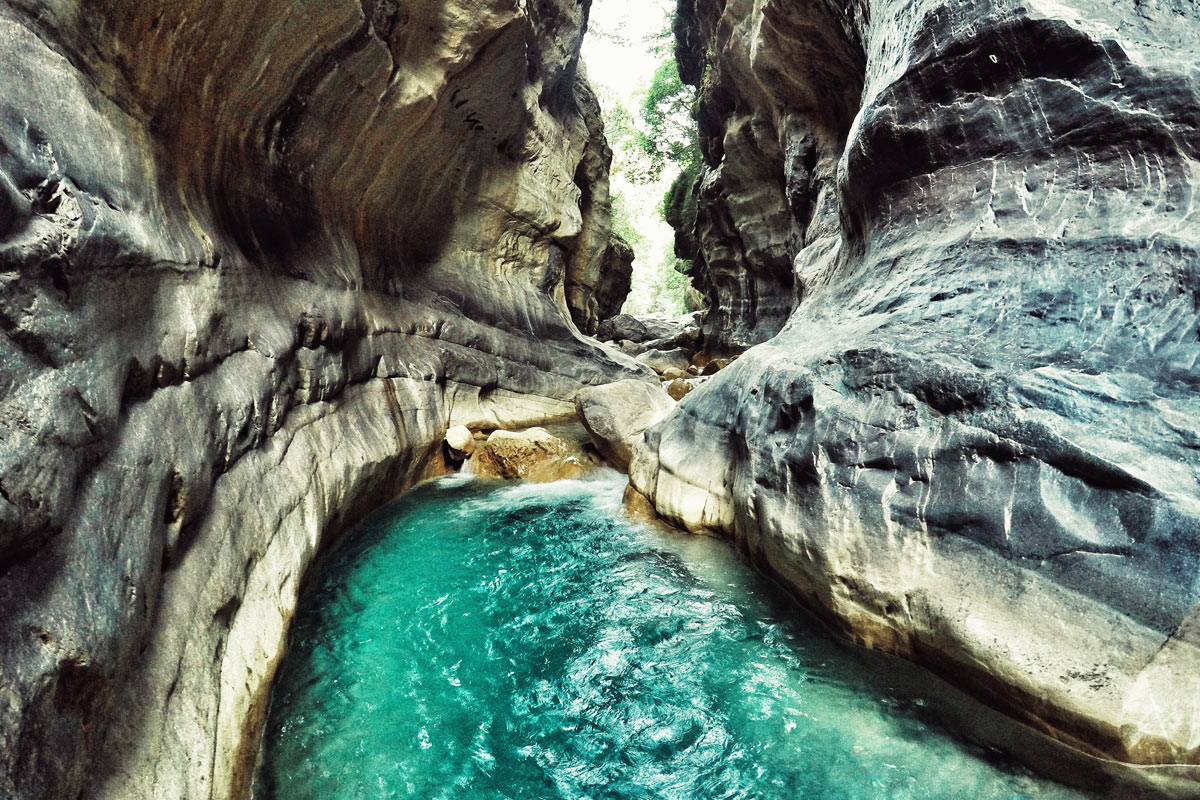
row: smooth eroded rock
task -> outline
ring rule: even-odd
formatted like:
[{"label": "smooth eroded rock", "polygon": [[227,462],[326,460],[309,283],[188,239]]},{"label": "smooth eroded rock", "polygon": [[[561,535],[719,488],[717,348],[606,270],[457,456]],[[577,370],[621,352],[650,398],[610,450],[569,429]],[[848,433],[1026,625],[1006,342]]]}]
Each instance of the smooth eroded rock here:
[{"label": "smooth eroded rock", "polygon": [[700,0],[681,4],[685,74],[702,87],[699,114],[706,167],[698,183],[697,224],[702,284],[716,306],[705,319],[706,348],[716,356],[782,331],[718,373],[647,434],[632,463],[633,484],[676,524],[727,532],[849,635],[929,665],[1019,719],[1094,755],[1140,764],[1187,764],[1137,774],[1200,774],[1200,710],[1178,698],[1200,696],[1200,583],[1200,224],[1195,203],[1200,135],[1200,11],[1193,2],[998,2],[728,3]]},{"label": "smooth eroded rock", "polygon": [[317,553],[353,518],[437,468],[447,427],[518,428],[572,417],[579,388],[645,373],[644,367],[578,333],[619,302],[621,275],[611,276],[608,152],[598,105],[578,65],[587,6],[562,0],[525,4],[502,0],[270,0],[249,4],[186,0],[113,0],[101,10],[79,0],[15,0],[0,5],[0,603],[0,797],[17,799],[240,798],[245,791],[272,675],[286,642],[296,592]]},{"label": "smooth eroded rock", "polygon": [[460,460],[471,457],[475,450],[475,443],[474,436],[471,430],[465,426],[460,425],[448,429],[445,438],[445,443],[455,458]]},{"label": "smooth eroded rock", "polygon": [[656,383],[639,380],[624,380],[615,383],[583,390],[576,398],[577,413],[597,450],[616,468],[623,470],[629,465],[634,446],[644,431],[667,416],[674,407],[674,403]]},{"label": "smooth eroded rock", "polygon": [[690,358],[687,352],[681,349],[676,349],[667,351],[651,349],[636,356],[637,361],[649,367],[661,375],[669,370],[685,371],[690,362]]}]

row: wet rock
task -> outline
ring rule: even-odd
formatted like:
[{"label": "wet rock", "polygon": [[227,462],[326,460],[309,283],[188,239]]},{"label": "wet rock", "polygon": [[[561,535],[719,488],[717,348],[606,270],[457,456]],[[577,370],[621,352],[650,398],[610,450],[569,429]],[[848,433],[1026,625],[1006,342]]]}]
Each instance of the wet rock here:
[{"label": "wet rock", "polygon": [[646,522],[655,522],[658,518],[653,503],[645,496],[629,485],[625,490],[623,497],[623,505],[626,512],[633,519]]},{"label": "wet rock", "polygon": [[624,380],[611,384],[587,389],[579,393],[576,399],[577,415],[587,430],[595,447],[613,466],[623,470],[628,466],[634,446],[645,430],[667,416],[674,407],[674,403],[655,383],[639,380]]},{"label": "wet rock", "polygon": [[580,449],[568,440],[557,437],[539,426],[521,431],[498,430],[491,433],[464,467],[464,472],[489,477],[546,482],[577,477],[595,466]]}]

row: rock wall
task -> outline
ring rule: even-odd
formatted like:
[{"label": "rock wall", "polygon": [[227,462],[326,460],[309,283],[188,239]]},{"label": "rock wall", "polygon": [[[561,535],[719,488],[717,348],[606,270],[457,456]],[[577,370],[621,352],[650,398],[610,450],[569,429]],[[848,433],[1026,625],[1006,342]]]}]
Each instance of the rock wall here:
[{"label": "rock wall", "polygon": [[243,4],[182,0],[6,0],[0,6],[0,490],[0,795],[7,798],[227,798],[243,796],[271,674],[280,655],[298,587],[315,552],[363,507],[438,469],[446,427],[528,426],[571,415],[578,389],[647,371],[581,337],[572,320],[594,328],[602,295],[616,292],[601,266],[608,256],[607,151],[594,98],[575,66],[587,3],[441,0],[271,0]]},{"label": "rock wall", "polygon": [[704,323],[706,351],[714,357],[734,354],[777,335],[792,310],[798,289],[792,269],[795,257],[821,229],[813,224],[822,191],[828,188],[863,86],[863,54],[853,41],[852,17],[863,10],[842,9],[836,4],[806,2],[795,8],[780,3],[710,3],[680,0],[675,26],[681,79],[700,89],[698,115],[700,148],[706,165],[692,191],[695,204],[674,225],[691,223],[693,230],[677,234],[677,254],[694,259],[693,282],[708,298],[708,310]]},{"label": "rock wall", "polygon": [[702,87],[700,123],[708,165],[700,187],[699,242],[721,307],[710,335],[732,342],[755,327],[749,287],[768,273],[794,288],[795,307],[782,331],[684,399],[674,415],[649,432],[632,468],[634,485],[679,525],[729,534],[836,624],[860,640],[929,665],[999,708],[1091,754],[1138,764],[1176,764],[1195,781],[1200,760],[1200,711],[1187,699],[1200,696],[1200,183],[1200,8],[1182,0],[991,0],[979,3],[805,0],[681,0],[682,72]]}]

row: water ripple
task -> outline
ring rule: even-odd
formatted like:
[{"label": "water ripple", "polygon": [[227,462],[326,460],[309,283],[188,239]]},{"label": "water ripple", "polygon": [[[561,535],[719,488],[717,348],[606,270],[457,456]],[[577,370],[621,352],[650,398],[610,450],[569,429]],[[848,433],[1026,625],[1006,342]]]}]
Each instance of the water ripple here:
[{"label": "water ripple", "polygon": [[725,546],[708,538],[675,536],[626,522],[619,515],[621,484],[615,481],[505,486],[457,480],[430,484],[379,511],[329,556],[302,601],[289,654],[274,690],[256,794],[261,800],[329,800],[339,798],[589,798],[734,799],[1067,798],[1081,795],[1026,773],[986,747],[955,738],[942,729],[908,675],[899,691],[896,664],[832,640],[743,565]]}]

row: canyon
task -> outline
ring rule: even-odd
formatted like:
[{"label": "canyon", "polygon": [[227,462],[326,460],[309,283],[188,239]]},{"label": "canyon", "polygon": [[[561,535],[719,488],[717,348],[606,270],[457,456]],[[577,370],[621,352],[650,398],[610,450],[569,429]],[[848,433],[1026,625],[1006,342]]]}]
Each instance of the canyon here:
[{"label": "canyon", "polygon": [[[273,675],[285,648],[298,593],[314,560],[369,508],[447,467],[442,445],[447,429],[514,430],[578,419],[581,399],[619,382],[628,397],[660,389],[653,370],[591,337],[628,294],[630,250],[611,234],[607,147],[600,110],[578,55],[590,4],[565,0],[268,0],[251,6],[186,0],[3,0],[0,8],[0,508],[0,795],[15,798],[246,798]],[[729,537],[842,633],[925,666],[1014,718],[1167,793],[1193,797],[1200,780],[1200,384],[1200,167],[1200,9],[1190,0],[839,0],[680,0],[675,28],[681,77],[697,88],[703,168],[678,233],[709,306],[701,321],[704,359],[737,357],[642,435],[623,430],[610,458],[630,459],[631,498],[680,528]]]}]

